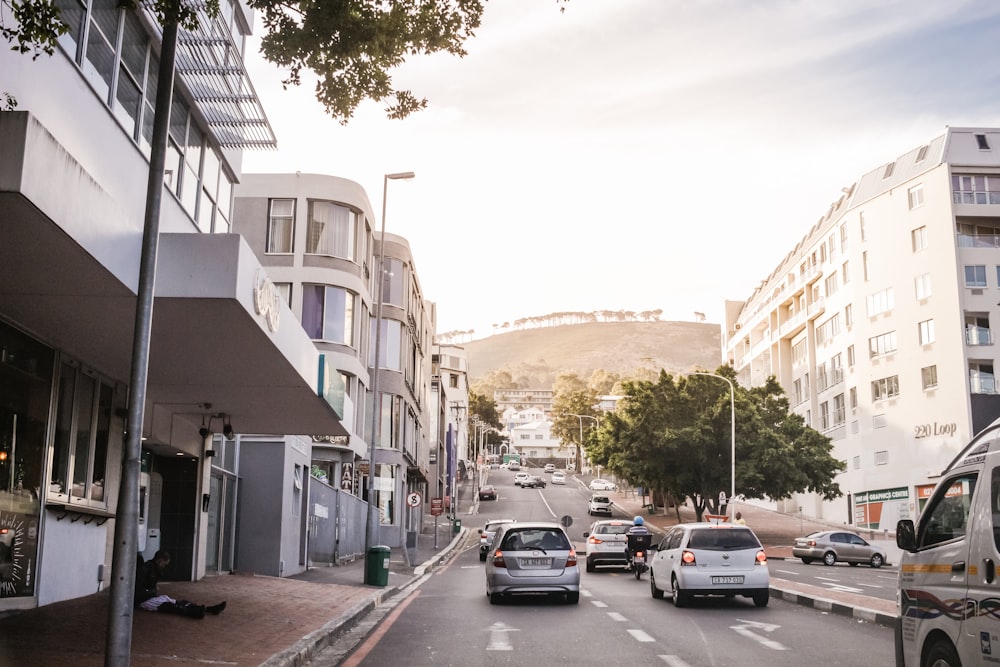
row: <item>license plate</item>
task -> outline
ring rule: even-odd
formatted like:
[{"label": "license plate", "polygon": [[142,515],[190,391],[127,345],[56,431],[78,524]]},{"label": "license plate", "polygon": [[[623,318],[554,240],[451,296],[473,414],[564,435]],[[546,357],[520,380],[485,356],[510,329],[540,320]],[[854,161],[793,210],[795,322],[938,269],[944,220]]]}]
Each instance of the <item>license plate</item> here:
[{"label": "license plate", "polygon": [[744,578],[743,576],[712,576],[712,584],[743,584]]},{"label": "license plate", "polygon": [[548,567],[551,563],[551,558],[524,558],[520,560],[523,567]]}]

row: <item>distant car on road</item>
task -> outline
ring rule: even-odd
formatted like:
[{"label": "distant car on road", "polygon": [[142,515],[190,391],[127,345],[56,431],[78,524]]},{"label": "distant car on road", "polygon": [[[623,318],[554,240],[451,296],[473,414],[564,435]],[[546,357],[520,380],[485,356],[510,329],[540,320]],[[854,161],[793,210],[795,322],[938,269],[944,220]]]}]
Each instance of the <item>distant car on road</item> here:
[{"label": "distant car on road", "polygon": [[527,472],[516,472],[514,478],[514,482],[515,486],[521,486],[526,479],[530,476]]},{"label": "distant car on road", "polygon": [[522,488],[545,488],[546,484],[545,480],[539,476],[530,476],[520,484]]},{"label": "distant car on road", "polygon": [[616,490],[616,485],[610,481],[602,479],[595,479],[590,482],[589,488],[593,491],[611,491]]},{"label": "distant car on road", "polygon": [[548,473],[554,473],[556,469],[555,465],[551,463],[545,464],[545,465],[543,469],[543,472]]},{"label": "distant car on road", "polygon": [[500,526],[509,523],[514,523],[516,519],[495,519],[487,521],[484,527],[479,531],[480,537],[480,546],[479,553],[480,561],[484,562],[486,559],[486,554],[496,532]]},{"label": "distant car on road", "polygon": [[588,505],[588,514],[590,515],[601,514],[612,515],[612,502],[607,496],[601,495],[594,495],[591,499]]},{"label": "distant car on road", "polygon": [[497,500],[497,493],[495,487],[492,485],[483,485],[479,490],[479,500]]},{"label": "distant car on road", "polygon": [[830,567],[839,561],[846,562],[853,566],[864,563],[878,569],[884,564],[888,564],[885,550],[868,542],[853,532],[840,530],[817,531],[804,537],[796,538],[792,550],[793,556],[799,558],[807,565],[818,560]]},{"label": "distant car on road", "polygon": [[566,477],[564,473],[558,471],[553,474],[551,480],[552,484],[566,484]]},{"label": "distant car on road", "polygon": [[512,460],[507,463],[507,468],[511,471],[520,471],[520,463],[516,461]]}]

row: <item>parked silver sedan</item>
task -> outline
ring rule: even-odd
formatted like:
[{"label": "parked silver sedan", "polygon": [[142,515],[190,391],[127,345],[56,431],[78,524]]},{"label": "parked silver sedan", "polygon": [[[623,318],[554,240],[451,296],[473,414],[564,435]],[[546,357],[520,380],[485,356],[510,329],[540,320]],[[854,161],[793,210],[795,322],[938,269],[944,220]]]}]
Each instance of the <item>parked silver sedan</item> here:
[{"label": "parked silver sedan", "polygon": [[577,553],[561,524],[548,522],[506,523],[497,531],[489,548],[486,561],[486,592],[492,604],[499,604],[505,596],[527,594],[563,595],[569,604],[578,604],[580,594],[580,572],[577,562]]},{"label": "parked silver sedan", "polygon": [[821,561],[829,567],[840,561],[846,562],[853,566],[865,564],[877,569],[884,564],[888,564],[885,550],[868,542],[855,533],[841,530],[829,530],[811,533],[805,537],[796,538],[792,550],[793,556],[799,558],[807,565],[815,561]]}]

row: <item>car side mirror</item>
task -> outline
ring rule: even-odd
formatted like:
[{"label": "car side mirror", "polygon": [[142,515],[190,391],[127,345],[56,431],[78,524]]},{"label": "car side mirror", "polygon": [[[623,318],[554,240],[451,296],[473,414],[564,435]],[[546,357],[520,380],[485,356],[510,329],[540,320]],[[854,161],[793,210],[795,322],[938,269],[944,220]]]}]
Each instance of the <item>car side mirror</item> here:
[{"label": "car side mirror", "polygon": [[912,553],[916,551],[916,546],[915,529],[913,521],[909,519],[905,519],[897,521],[896,534],[896,546],[904,551]]},{"label": "car side mirror", "polygon": [[583,535],[584,538],[589,538],[590,534],[590,532],[588,531],[586,532],[584,532]]}]

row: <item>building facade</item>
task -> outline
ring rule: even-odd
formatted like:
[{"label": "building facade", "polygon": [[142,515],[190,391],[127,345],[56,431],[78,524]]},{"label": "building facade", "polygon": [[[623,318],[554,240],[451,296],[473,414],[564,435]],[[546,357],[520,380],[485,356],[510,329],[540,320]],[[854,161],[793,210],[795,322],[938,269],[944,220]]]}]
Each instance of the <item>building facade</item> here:
[{"label": "building facade", "polygon": [[793,248],[746,302],[727,302],[723,352],[744,386],[757,386],[773,374],[785,389],[793,411],[833,441],[833,453],[847,468],[836,480],[846,497],[828,502],[803,494],[781,503],[786,509],[869,528],[893,530],[897,519],[915,517],[942,470],[973,435],[1000,415],[1000,399],[994,374],[998,356],[992,324],[1000,319],[1000,130],[985,128],[948,128],[945,133],[862,175]]},{"label": "building facade", "polygon": [[[321,381],[321,355],[281,299],[246,241],[230,231],[232,191],[240,176],[241,150],[274,145],[273,134],[240,63],[252,17],[245,3],[223,0],[218,17],[203,15],[197,32],[181,30],[162,187],[147,195],[154,114],[167,112],[156,105],[160,27],[145,9],[128,9],[111,0],[55,1],[68,27],[54,56],[35,59],[7,49],[0,52],[3,91],[17,99],[16,111],[0,111],[0,406],[0,611],[36,606],[93,593],[109,583],[113,567],[135,568],[134,562],[112,563],[129,392],[143,391],[142,462],[138,544],[145,556],[162,547],[174,556],[167,578],[189,580],[232,564],[237,519],[233,480],[239,432],[347,435]],[[130,387],[140,274],[147,201],[158,201],[158,246],[145,387]]]}]

